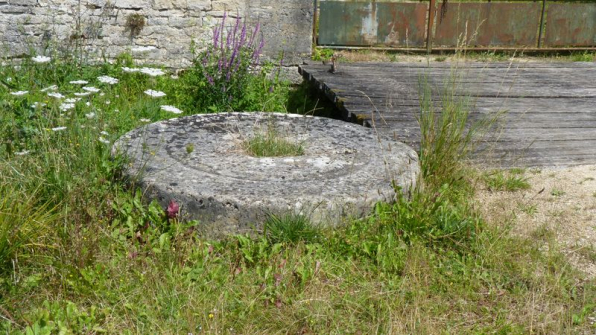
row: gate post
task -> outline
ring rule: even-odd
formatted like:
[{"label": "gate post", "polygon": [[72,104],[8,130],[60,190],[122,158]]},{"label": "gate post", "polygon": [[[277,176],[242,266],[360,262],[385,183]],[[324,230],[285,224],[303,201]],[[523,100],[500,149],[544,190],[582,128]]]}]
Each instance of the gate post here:
[{"label": "gate post", "polygon": [[542,10],[540,20],[539,33],[538,37],[537,48],[541,48],[541,44],[542,36],[544,28],[544,20],[546,5],[546,0],[543,0],[542,3]]},{"label": "gate post", "polygon": [[427,53],[430,54],[432,50],[432,30],[434,21],[435,11],[435,4],[436,0],[430,0],[429,7],[428,25],[427,32]]},{"label": "gate post", "polygon": [[313,18],[313,22],[312,37],[313,47],[317,47],[318,45],[317,35],[318,35],[317,27],[318,13],[318,2],[317,0],[313,0],[314,5]]}]

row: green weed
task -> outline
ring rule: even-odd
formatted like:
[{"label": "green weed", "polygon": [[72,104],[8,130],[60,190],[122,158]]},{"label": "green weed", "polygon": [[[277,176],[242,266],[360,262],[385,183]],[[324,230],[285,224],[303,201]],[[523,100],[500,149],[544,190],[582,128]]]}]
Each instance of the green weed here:
[{"label": "green weed", "polygon": [[537,205],[535,204],[521,204],[520,207],[521,211],[525,213],[532,216],[537,213],[538,209]]},{"label": "green weed", "polygon": [[296,156],[304,155],[304,148],[302,144],[291,140],[282,135],[276,130],[275,125],[269,125],[266,131],[255,131],[254,135],[244,141],[243,146],[246,152],[250,155],[256,157],[273,157]]},{"label": "green weed", "polygon": [[575,52],[577,53],[573,53],[569,56],[571,61],[576,62],[592,62],[596,59],[595,56],[594,52],[587,52],[579,53]]},{"label": "green weed", "polygon": [[528,182],[528,178],[523,176],[523,172],[513,171],[506,172],[501,170],[496,170],[498,171],[487,172],[483,174],[483,179],[489,190],[498,191],[504,191],[513,192],[515,191],[529,189],[530,185]]},{"label": "green weed", "polygon": [[326,61],[330,60],[334,53],[334,49],[318,48],[313,48],[312,60],[317,61]]},{"label": "green weed", "polygon": [[[478,141],[490,131],[495,124],[498,115],[485,118],[474,122],[470,121],[472,104],[469,98],[456,95],[455,93],[458,88],[458,81],[455,75],[438,91],[422,78],[420,84],[421,97],[419,123],[421,132],[420,149],[419,153],[422,177],[425,182],[436,188],[444,184],[449,184],[453,187],[464,180],[466,163],[470,155],[477,147]],[[436,102],[437,96],[441,101]]]},{"label": "green weed", "polygon": [[281,243],[294,243],[303,242],[308,243],[316,241],[320,237],[321,233],[318,228],[313,225],[310,221],[309,218],[302,214],[275,214],[269,213],[264,224],[264,233],[267,238],[272,244]]}]

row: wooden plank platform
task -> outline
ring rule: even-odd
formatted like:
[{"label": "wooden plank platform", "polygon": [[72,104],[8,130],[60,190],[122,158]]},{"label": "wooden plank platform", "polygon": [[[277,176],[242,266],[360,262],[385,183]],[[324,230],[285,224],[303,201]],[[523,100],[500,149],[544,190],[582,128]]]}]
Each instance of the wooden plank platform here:
[{"label": "wooden plank platform", "polygon": [[502,115],[500,130],[485,139],[474,159],[477,163],[493,167],[567,166],[587,164],[596,164],[596,63],[580,62],[572,63],[552,62],[437,63],[368,63],[341,63],[336,73],[330,73],[330,65],[312,64],[300,66],[300,73],[338,106],[345,120],[359,122],[368,127],[375,127],[380,133],[392,136],[418,149],[420,141],[420,131],[418,123],[423,87],[430,87],[433,91],[431,98],[433,104],[440,110],[442,92],[449,89],[450,95],[466,100],[471,110],[471,122],[497,114]]}]

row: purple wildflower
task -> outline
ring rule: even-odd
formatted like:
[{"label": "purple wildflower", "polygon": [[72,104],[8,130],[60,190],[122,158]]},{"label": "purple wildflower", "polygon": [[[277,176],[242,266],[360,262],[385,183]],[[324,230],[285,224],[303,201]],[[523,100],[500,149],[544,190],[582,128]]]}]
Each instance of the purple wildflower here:
[{"label": "purple wildflower", "polygon": [[[222,19],[220,31],[222,35],[221,41],[221,45],[220,48],[223,49],[223,43],[224,43],[223,39],[223,35],[225,27],[225,21],[227,16],[227,12],[224,12],[224,15]],[[217,48],[217,45],[216,46]]]},{"label": "purple wildflower", "polygon": [[220,33],[220,31],[217,26],[214,28],[213,39],[213,44],[216,48],[217,47]]},{"label": "purple wildflower", "polygon": [[215,84],[214,79],[211,75],[207,74],[206,76],[208,81],[211,86],[214,86]]}]

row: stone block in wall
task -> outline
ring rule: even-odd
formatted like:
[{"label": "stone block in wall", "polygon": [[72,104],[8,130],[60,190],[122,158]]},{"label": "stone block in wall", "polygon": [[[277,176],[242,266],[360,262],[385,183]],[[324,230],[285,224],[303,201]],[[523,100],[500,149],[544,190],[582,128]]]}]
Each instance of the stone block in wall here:
[{"label": "stone block in wall", "polygon": [[233,17],[237,13],[245,13],[246,9],[247,2],[250,2],[250,0],[212,0],[212,11],[217,12],[217,11],[221,12],[228,11]]},{"label": "stone block in wall", "polygon": [[202,22],[203,21],[196,19],[198,18],[170,17],[169,19],[168,26],[176,28],[185,28],[201,26]]},{"label": "stone block in wall", "polygon": [[155,17],[149,16],[149,18],[147,20],[147,26],[164,26],[168,24],[168,18],[166,17]]},{"label": "stone block in wall", "polygon": [[203,11],[211,9],[211,0],[153,0],[152,8],[156,10],[183,9],[181,10],[196,10]]},{"label": "stone block in wall", "polygon": [[187,8],[191,11],[208,11],[212,10],[212,1],[210,0],[187,0]]},{"label": "stone block in wall", "polygon": [[33,6],[37,5],[37,0],[9,0],[9,3],[12,5],[29,6]]},{"label": "stone block in wall", "polygon": [[116,8],[127,9],[143,9],[148,7],[148,5],[147,1],[141,0],[118,0],[113,2],[113,4]]},{"label": "stone block in wall", "polygon": [[0,7],[0,13],[5,14],[22,14],[31,12],[31,7],[26,6],[10,5],[3,5],[1,6]]}]

